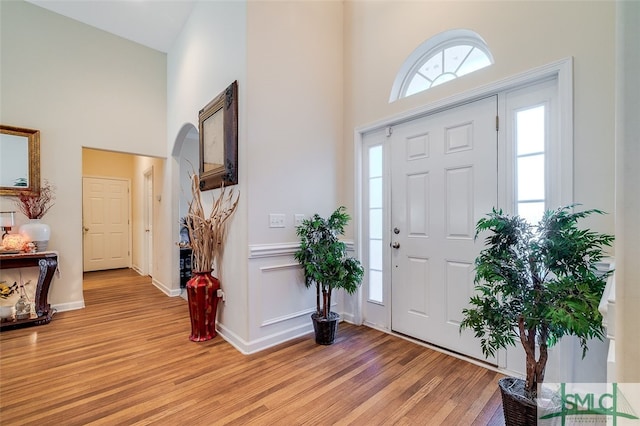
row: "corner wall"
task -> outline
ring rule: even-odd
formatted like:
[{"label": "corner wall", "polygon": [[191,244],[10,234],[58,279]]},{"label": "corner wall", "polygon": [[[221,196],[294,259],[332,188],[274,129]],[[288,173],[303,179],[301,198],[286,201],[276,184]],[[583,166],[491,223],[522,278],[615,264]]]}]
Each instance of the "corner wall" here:
[{"label": "corner wall", "polygon": [[[239,177],[240,203],[230,225],[221,282],[227,300],[219,307],[218,327],[223,336],[244,353],[253,352],[311,330],[312,324],[306,313],[314,305],[314,296],[304,288],[299,266],[294,262],[292,248],[297,241],[293,220],[294,214],[330,213],[338,204],[340,154],[342,145],[342,2],[206,2],[196,4],[187,25],[168,56],[169,129],[168,144],[171,151],[185,123],[192,123],[197,129],[197,112],[233,80],[238,80],[239,104]],[[269,228],[269,213],[285,214],[285,228]],[[173,181],[179,181],[179,159],[171,158]],[[174,184],[173,191],[175,201],[181,189]],[[285,247],[284,251],[271,250],[275,247]]]},{"label": "corner wall", "polygon": [[[168,162],[169,173],[165,177],[164,187],[171,195],[171,205],[163,212],[170,217],[171,240],[165,247],[164,268],[178,280],[178,270],[172,266],[178,264],[179,250],[175,243],[179,241],[180,200],[185,192],[190,200],[190,187],[182,188],[180,156],[185,139],[191,140],[190,129],[198,129],[198,111],[234,81],[238,80],[239,122],[238,136],[239,184],[233,188],[240,191],[240,199],[237,210],[229,222],[228,240],[219,277],[226,296],[226,302],[219,304],[218,315],[219,328],[222,335],[238,347],[247,339],[247,252],[248,170],[249,142],[247,138],[247,65],[246,53],[247,49],[246,2],[197,2],[180,35],[167,55],[167,98],[168,130],[165,149],[173,155]],[[213,195],[220,191],[204,191],[202,199],[206,212],[210,208]],[[197,172],[198,164],[193,164]]]},{"label": "corner wall", "polygon": [[[339,204],[341,155],[342,149],[343,101],[343,2],[312,2],[284,1],[280,2],[248,2],[248,98],[247,114],[250,120],[247,130],[251,155],[247,157],[249,205],[248,224],[249,261],[248,302],[249,330],[247,351],[251,352],[311,331],[310,315],[315,309],[315,291],[305,289],[301,269],[292,256],[299,240],[295,232],[294,214],[301,214],[310,218],[315,212],[327,217]],[[269,217],[272,213],[284,214],[284,228],[269,228]]]},{"label": "corner wall", "polygon": [[638,78],[640,71],[640,2],[618,1],[617,23],[618,27],[617,39],[616,112],[616,238],[615,246],[617,255],[616,268],[616,307],[615,346],[616,382],[640,383],[640,340],[639,335],[640,313],[640,270],[637,263],[640,258],[640,172],[638,166],[640,159],[640,123],[638,116],[640,109],[640,82]]}]

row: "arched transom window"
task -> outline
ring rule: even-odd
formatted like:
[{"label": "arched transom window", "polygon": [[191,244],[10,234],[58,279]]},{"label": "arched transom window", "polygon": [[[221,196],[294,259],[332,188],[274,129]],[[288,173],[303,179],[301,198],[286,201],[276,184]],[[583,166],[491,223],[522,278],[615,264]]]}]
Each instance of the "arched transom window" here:
[{"label": "arched transom window", "polygon": [[475,71],[493,64],[493,58],[484,40],[474,31],[458,29],[444,32],[429,39],[420,45],[405,61],[397,75],[391,93],[390,102],[409,96]]}]

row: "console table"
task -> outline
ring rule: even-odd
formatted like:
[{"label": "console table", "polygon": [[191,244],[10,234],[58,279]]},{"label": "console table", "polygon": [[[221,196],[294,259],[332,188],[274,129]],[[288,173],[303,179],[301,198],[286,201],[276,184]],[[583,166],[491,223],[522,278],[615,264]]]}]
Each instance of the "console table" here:
[{"label": "console table", "polygon": [[50,322],[55,311],[53,310],[48,302],[48,296],[50,285],[58,264],[58,256],[56,252],[39,252],[41,253],[10,254],[0,255],[0,269],[5,269],[29,267],[39,267],[39,274],[34,297],[35,305],[35,312],[32,312],[30,318],[5,321],[0,322],[0,331],[36,325],[46,324]]}]

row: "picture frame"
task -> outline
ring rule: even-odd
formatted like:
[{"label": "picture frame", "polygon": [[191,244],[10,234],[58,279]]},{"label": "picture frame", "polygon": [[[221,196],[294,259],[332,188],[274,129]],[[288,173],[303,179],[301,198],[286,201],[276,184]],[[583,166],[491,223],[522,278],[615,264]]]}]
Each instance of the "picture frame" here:
[{"label": "picture frame", "polygon": [[19,194],[36,195],[40,193],[40,131],[32,129],[4,125],[0,125],[0,195],[7,196],[18,196]]},{"label": "picture frame", "polygon": [[199,111],[199,139],[200,161],[199,167],[200,181],[200,190],[202,191],[238,184],[238,114],[237,81],[236,80]]}]

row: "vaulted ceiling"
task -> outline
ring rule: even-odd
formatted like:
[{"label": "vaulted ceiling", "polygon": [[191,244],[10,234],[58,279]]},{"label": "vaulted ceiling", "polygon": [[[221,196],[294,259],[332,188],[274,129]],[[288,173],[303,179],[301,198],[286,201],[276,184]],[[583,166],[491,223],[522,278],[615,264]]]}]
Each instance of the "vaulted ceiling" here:
[{"label": "vaulted ceiling", "polygon": [[167,53],[181,30],[193,7],[196,0],[42,0],[25,0],[30,3],[127,39],[159,51]]}]

